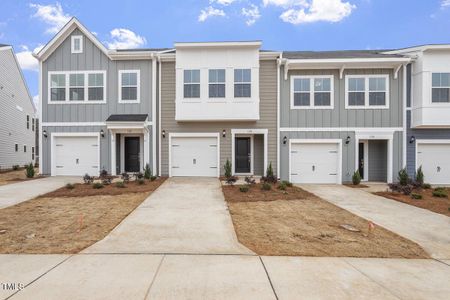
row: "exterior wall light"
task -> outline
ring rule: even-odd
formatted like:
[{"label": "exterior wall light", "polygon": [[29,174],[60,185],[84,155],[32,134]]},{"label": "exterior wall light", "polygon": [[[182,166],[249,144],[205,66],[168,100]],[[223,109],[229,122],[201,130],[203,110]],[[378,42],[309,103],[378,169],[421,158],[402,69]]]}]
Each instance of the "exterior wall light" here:
[{"label": "exterior wall light", "polygon": [[348,145],[350,143],[351,137],[349,136],[348,135],[345,141],[345,144]]},{"label": "exterior wall light", "polygon": [[284,136],[283,139],[283,144],[286,145],[287,143],[287,136]]},{"label": "exterior wall light", "polygon": [[43,135],[46,139],[48,136],[47,131],[45,130],[43,130]]},{"label": "exterior wall light", "polygon": [[223,129],[222,134],[223,138],[227,137],[226,136],[226,131],[227,130]]},{"label": "exterior wall light", "polygon": [[105,137],[105,133],[103,129],[101,129],[100,134],[103,139]]},{"label": "exterior wall light", "polygon": [[162,130],[162,137],[165,138],[166,137],[166,133],[165,130]]},{"label": "exterior wall light", "polygon": [[415,136],[411,136],[409,142],[411,144],[413,144],[414,143],[416,139]]}]

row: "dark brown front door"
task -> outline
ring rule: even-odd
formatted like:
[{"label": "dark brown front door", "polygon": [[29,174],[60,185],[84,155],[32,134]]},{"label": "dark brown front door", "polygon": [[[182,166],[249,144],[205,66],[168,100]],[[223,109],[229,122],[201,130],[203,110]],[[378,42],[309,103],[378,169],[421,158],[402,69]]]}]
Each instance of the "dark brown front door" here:
[{"label": "dark brown front door", "polygon": [[235,141],[235,172],[238,173],[250,173],[251,171],[251,148],[250,144],[251,140],[250,137],[237,137]]},{"label": "dark brown front door", "polygon": [[137,172],[141,171],[140,168],[140,138],[138,137],[125,137],[124,142],[124,158],[125,172]]}]

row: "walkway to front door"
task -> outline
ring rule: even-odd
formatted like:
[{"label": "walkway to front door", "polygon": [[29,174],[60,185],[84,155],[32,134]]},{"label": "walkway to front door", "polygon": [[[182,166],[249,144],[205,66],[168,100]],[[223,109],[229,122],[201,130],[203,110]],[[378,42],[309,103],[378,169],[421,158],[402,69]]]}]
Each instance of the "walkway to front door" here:
[{"label": "walkway to front door", "polygon": [[250,250],[238,243],[234,228],[221,189],[220,182],[214,178],[170,178],[161,186],[120,224],[103,240],[86,249],[83,253],[168,253],[191,254],[253,254]]}]

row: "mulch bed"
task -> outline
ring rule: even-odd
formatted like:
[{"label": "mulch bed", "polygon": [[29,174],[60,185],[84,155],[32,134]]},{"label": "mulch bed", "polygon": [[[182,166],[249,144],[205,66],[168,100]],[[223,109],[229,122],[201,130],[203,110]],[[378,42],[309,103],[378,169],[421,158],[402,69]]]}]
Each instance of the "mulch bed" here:
[{"label": "mulch bed", "polygon": [[285,191],[278,189],[279,184],[272,185],[272,189],[269,191],[263,191],[261,182],[250,186],[250,192],[244,193],[239,190],[240,185],[236,185],[230,186],[229,185],[223,186],[223,192],[228,203],[229,202],[241,202],[264,201],[291,200],[305,199],[310,197],[314,197],[314,195],[308,192],[296,187],[287,187]]},{"label": "mulch bed", "polygon": [[[432,195],[433,189],[425,189],[420,191],[415,190],[414,192],[422,195],[423,199],[413,199],[408,195],[404,195],[400,193],[392,192],[378,192],[374,194],[394,200],[421,208],[450,217],[450,199],[446,198],[439,198]],[[450,189],[447,189],[447,190],[450,195]]]}]

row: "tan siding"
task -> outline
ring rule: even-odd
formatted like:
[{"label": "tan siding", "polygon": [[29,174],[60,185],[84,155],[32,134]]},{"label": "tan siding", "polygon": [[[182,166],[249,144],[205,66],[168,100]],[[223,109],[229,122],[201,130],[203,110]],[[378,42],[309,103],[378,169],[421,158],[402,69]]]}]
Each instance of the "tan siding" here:
[{"label": "tan siding", "polygon": [[231,129],[268,129],[268,163],[272,163],[274,170],[276,170],[276,129],[276,122],[277,74],[277,65],[275,60],[271,61],[260,61],[260,120],[255,122],[179,122],[175,121],[175,62],[166,62],[162,63],[161,100],[161,130],[165,130],[167,137],[162,139],[161,148],[161,163],[162,175],[168,175],[169,156],[168,151],[169,133],[178,132],[188,132],[192,133],[201,132],[217,132],[221,134],[224,129],[226,130],[226,138],[220,137],[220,158],[221,172],[223,175],[223,166],[227,159],[231,159]]}]

